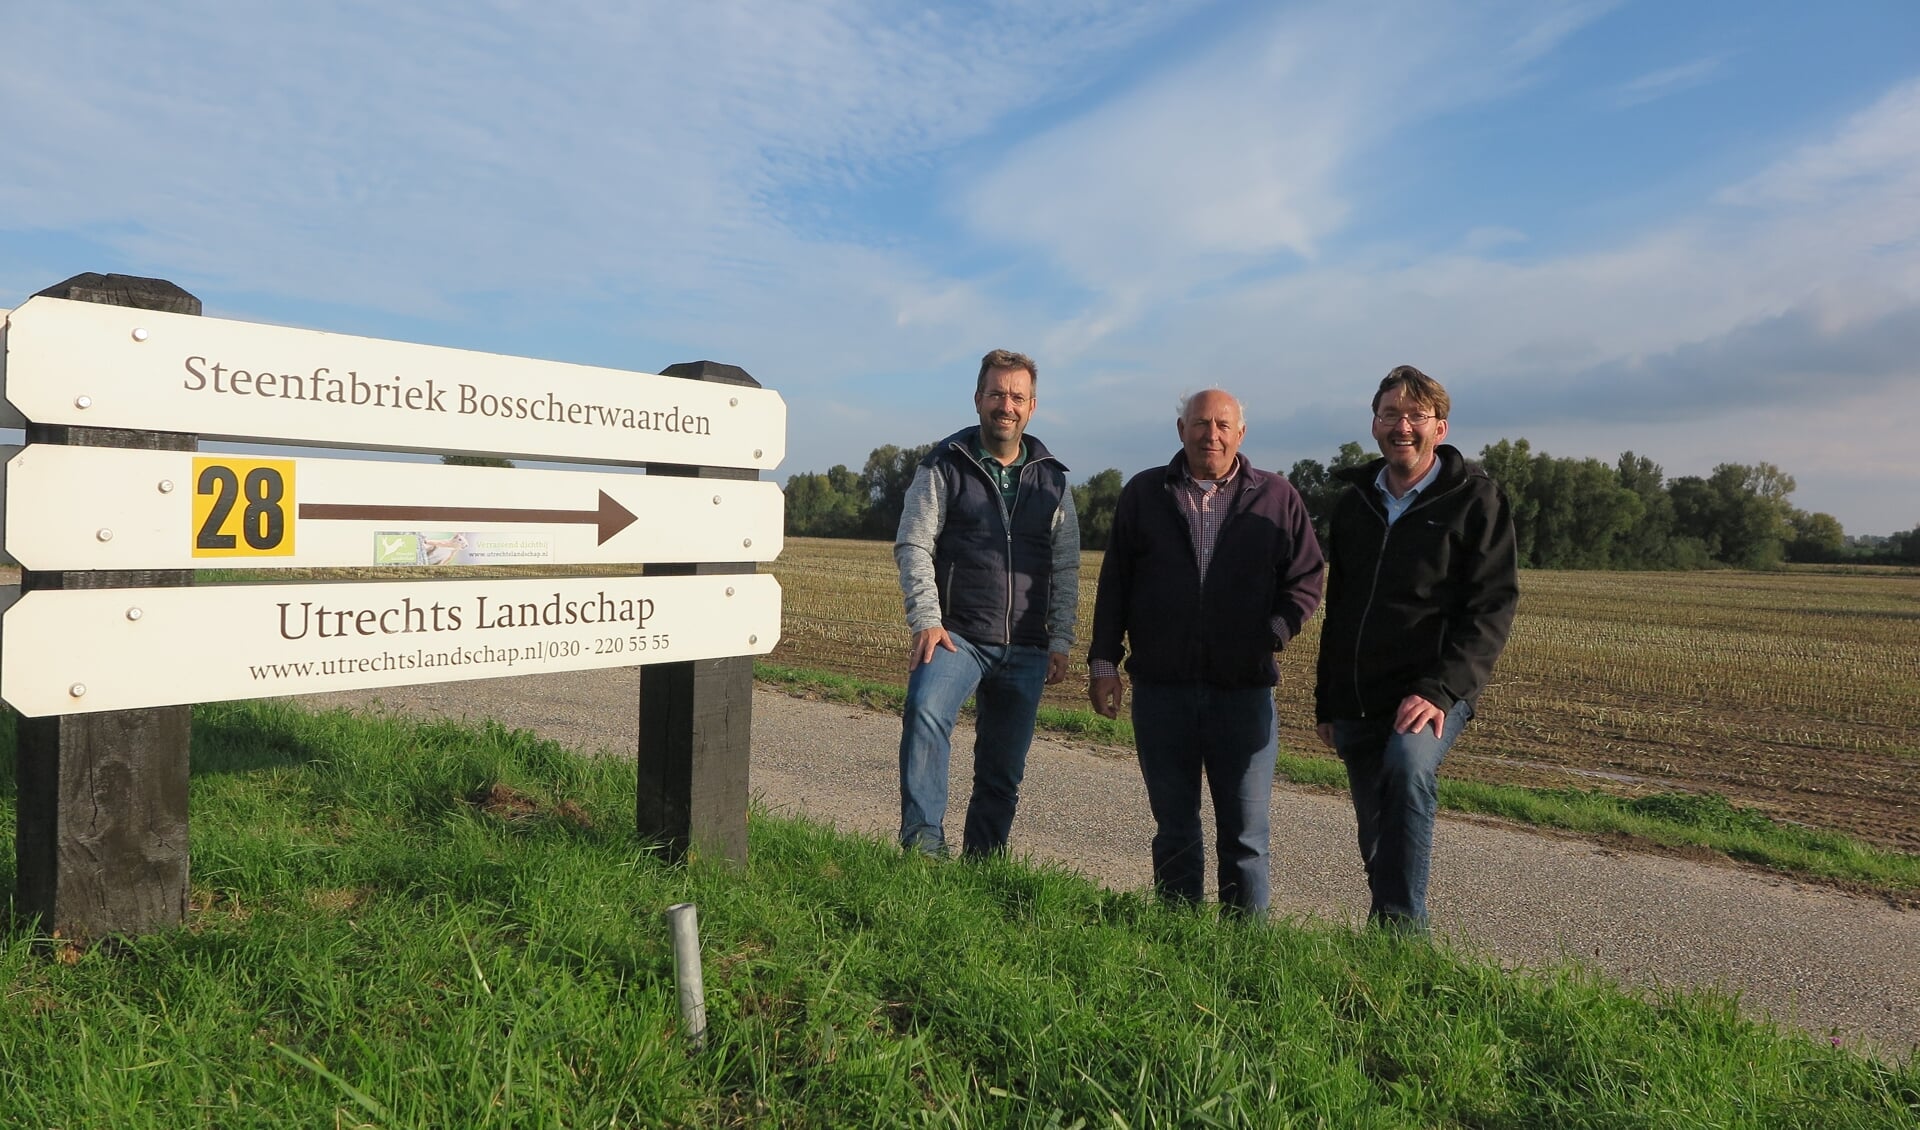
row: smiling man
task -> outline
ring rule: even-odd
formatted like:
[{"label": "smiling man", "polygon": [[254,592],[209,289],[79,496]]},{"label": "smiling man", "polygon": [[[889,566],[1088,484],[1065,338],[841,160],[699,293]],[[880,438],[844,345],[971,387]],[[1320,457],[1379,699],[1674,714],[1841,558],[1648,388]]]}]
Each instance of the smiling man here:
[{"label": "smiling man", "polygon": [[1123,696],[1120,663],[1133,678],[1132,718],[1140,768],[1157,829],[1152,844],[1154,888],[1163,901],[1197,905],[1204,895],[1205,857],[1200,808],[1202,777],[1212,794],[1216,816],[1218,897],[1228,914],[1263,917],[1270,900],[1269,815],[1278,739],[1273,689],[1279,678],[1274,656],[1300,629],[1319,603],[1323,561],[1304,502],[1284,477],[1256,469],[1238,455],[1247,429],[1241,402],[1223,390],[1208,388],[1183,400],[1175,426],[1182,446],[1168,465],[1136,474],[1121,491],[1101,572],[1091,635],[1089,697],[1096,712],[1115,719]]},{"label": "smiling man", "polygon": [[920,464],[905,496],[894,548],[912,641],[900,748],[901,842],[905,848],[942,856],[952,730],[962,703],[976,696],[976,729],[972,790],[963,831],[963,854],[981,855],[1003,851],[1007,845],[1043,685],[1064,680],[1078,611],[1079,524],[1062,464],[1025,430],[1037,404],[1037,369],[1026,355],[995,349],[981,360],[974,401],[979,422],[938,442]]},{"label": "smiling man", "polygon": [[1427,898],[1439,765],[1470,718],[1508,636],[1518,601],[1516,540],[1508,500],[1498,484],[1445,441],[1451,400],[1440,382],[1404,364],[1386,375],[1373,398],[1372,432],[1383,458],[1336,474],[1351,485],[1337,500],[1329,521],[1327,597],[1316,680],[1316,735],[1346,763],[1371,898],[1370,922],[1422,935],[1428,930]]}]

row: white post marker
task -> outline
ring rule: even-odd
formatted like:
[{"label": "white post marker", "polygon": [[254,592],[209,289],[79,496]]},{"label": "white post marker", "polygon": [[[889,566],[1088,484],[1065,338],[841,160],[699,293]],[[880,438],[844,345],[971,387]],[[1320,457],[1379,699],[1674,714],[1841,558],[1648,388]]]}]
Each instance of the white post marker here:
[{"label": "white post marker", "polygon": [[0,620],[0,697],[25,716],[41,716],[701,659],[768,653],[780,635],[780,588],[770,574],[669,577],[573,578],[36,591],[20,597]]},{"label": "white post marker", "polygon": [[678,1004],[682,1022],[682,1035],[691,1050],[698,1051],[705,1048],[707,1024],[696,905],[689,902],[671,905],[665,913],[669,926],[674,958]]},{"label": "white post marker", "polygon": [[1,450],[6,549],[24,567],[37,570],[360,567],[562,564],[623,564],[774,560],[783,543],[783,496],[777,483],[599,472],[470,467],[357,459],[285,458],[39,444]]},{"label": "white post marker", "polygon": [[203,437],[432,453],[471,453],[623,464],[660,463],[770,469],[784,456],[786,408],[773,390],[36,296],[7,313],[4,396],[26,419],[40,423],[194,433]]}]

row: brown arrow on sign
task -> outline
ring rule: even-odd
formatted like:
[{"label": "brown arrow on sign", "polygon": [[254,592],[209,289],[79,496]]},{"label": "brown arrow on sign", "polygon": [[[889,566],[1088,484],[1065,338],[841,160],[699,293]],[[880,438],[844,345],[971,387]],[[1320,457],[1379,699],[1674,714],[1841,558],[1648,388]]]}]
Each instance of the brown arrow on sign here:
[{"label": "brown arrow on sign", "polygon": [[363,520],[454,525],[514,523],[589,524],[598,526],[598,544],[603,544],[637,520],[634,514],[603,491],[598,491],[598,507],[588,510],[477,507],[303,503],[298,504],[298,517],[302,519],[331,520]]}]

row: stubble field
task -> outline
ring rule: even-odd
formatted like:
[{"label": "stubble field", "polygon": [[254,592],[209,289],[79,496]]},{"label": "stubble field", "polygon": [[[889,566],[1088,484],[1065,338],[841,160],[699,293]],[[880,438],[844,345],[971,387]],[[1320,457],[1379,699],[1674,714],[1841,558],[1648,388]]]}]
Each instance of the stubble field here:
[{"label": "stubble field", "polygon": [[[1884,847],[1920,853],[1920,742],[1913,726],[1920,700],[1920,575],[1905,573],[1780,572],[1626,573],[1526,571],[1515,632],[1474,722],[1450,756],[1447,775],[1494,783],[1636,792],[1711,792],[1786,820],[1842,831]],[[783,586],[783,632],[773,662],[904,684],[907,635],[890,545],[878,542],[795,538],[771,567]],[[1281,741],[1296,755],[1329,756],[1312,734],[1311,690],[1319,627],[1317,616],[1281,656]],[[1101,557],[1082,556],[1080,646],[1067,682],[1047,691],[1052,705],[1085,708],[1084,645]]]}]

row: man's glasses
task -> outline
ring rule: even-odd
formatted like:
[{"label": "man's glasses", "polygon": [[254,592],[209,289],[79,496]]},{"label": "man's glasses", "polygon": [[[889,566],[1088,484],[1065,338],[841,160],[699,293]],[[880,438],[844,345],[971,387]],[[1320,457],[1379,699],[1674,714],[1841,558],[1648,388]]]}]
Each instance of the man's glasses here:
[{"label": "man's glasses", "polygon": [[1389,427],[1397,427],[1400,423],[1405,422],[1416,428],[1424,426],[1437,418],[1433,413],[1404,413],[1387,411],[1374,413],[1374,418],[1379,424]]}]

